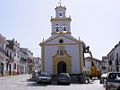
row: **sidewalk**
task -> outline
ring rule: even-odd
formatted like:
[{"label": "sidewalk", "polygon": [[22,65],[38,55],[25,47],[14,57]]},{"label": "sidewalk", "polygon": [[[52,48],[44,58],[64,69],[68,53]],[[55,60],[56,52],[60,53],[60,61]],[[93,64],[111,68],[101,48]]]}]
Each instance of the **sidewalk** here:
[{"label": "sidewalk", "polygon": [[24,74],[20,75],[16,75],[8,76],[4,76],[0,77],[0,80],[9,79],[10,78],[14,78],[19,76],[30,75],[28,74]]}]

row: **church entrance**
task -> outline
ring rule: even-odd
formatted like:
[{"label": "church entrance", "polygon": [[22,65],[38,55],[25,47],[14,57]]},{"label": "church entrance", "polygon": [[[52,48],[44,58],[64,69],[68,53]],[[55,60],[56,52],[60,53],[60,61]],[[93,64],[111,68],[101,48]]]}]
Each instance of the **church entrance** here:
[{"label": "church entrance", "polygon": [[66,73],[66,63],[64,61],[60,61],[57,66],[57,70],[58,74],[62,73]]}]

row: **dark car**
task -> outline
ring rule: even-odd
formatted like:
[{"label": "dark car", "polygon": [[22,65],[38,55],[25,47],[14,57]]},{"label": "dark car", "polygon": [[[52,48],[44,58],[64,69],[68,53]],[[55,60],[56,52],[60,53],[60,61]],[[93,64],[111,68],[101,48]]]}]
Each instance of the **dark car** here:
[{"label": "dark car", "polygon": [[71,78],[69,74],[67,73],[60,73],[57,77],[57,84],[68,84],[69,85],[71,81]]},{"label": "dark car", "polygon": [[116,73],[111,72],[111,74],[110,72],[106,81],[106,87],[105,85],[106,90],[120,90],[120,72],[114,72]]},{"label": "dark car", "polygon": [[38,76],[37,83],[47,83],[51,84],[52,80],[52,76],[48,73],[43,72]]}]

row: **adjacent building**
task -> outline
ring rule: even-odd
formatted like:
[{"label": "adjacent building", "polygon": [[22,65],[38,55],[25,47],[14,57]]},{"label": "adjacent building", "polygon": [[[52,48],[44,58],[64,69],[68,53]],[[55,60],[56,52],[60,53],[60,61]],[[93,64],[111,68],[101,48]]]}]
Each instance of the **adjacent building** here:
[{"label": "adjacent building", "polygon": [[108,57],[107,56],[103,56],[102,58],[101,65],[101,74],[107,73],[108,71],[109,65],[108,61]]},{"label": "adjacent building", "polygon": [[113,49],[107,54],[109,67],[108,70],[110,72],[120,72],[120,41],[119,43],[115,45]]},{"label": "adjacent building", "polygon": [[33,70],[34,60],[33,53],[29,50],[27,49],[29,48],[21,48],[21,49],[25,54],[26,52],[26,57],[25,55],[26,59],[26,64],[27,66],[25,68],[28,73],[31,74]]},{"label": "adjacent building", "polygon": [[[16,75],[20,73],[20,64],[19,66],[20,62],[19,64],[20,60],[20,44],[16,41],[14,39],[12,40],[6,40],[10,43],[7,45],[7,50],[6,48],[7,52],[6,50],[7,53],[11,53],[12,59],[13,57],[13,62],[9,63],[8,65],[9,68],[8,68],[8,72],[12,72],[12,75]],[[12,67],[10,67],[9,66],[11,66],[12,64]]]},{"label": "adjacent building", "polygon": [[9,58],[7,56],[5,50],[7,44],[8,46],[8,43],[5,37],[0,34],[0,77],[5,75],[6,71],[5,73],[7,65],[8,61],[9,63]]},{"label": "adjacent building", "polygon": [[[0,34],[0,76],[4,76],[13,75],[23,74],[32,72],[33,68],[33,53],[29,50],[26,48],[22,48],[20,47],[20,43],[19,43],[13,39],[14,40],[6,40],[6,38]],[[31,59],[31,63],[30,61]]]}]

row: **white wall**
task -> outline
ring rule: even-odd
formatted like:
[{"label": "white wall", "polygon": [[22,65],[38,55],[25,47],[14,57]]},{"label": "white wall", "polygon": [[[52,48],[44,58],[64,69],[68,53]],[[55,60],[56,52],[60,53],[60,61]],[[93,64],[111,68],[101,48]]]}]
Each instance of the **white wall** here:
[{"label": "white wall", "polygon": [[[66,51],[70,56],[71,54],[72,60],[72,73],[80,73],[80,64],[79,53],[79,49],[78,45],[69,45],[65,46]],[[45,61],[46,65],[45,66],[45,71],[51,73],[52,73],[52,56],[53,56],[57,53],[58,47],[59,46],[45,46]]]},{"label": "white wall", "polygon": [[54,56],[57,52],[58,46],[45,46],[45,72],[52,73],[52,56]]}]

